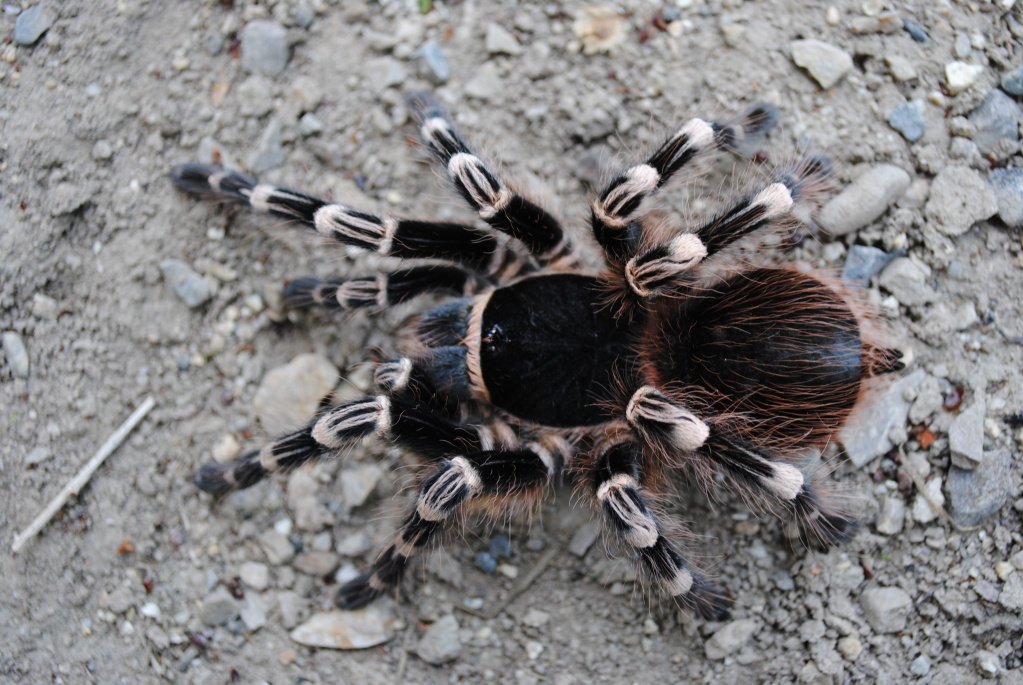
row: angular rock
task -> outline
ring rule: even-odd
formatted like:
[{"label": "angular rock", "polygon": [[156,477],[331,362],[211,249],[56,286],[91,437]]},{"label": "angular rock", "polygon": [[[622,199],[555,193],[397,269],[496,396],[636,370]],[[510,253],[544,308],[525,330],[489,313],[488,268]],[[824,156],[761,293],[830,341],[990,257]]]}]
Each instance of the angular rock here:
[{"label": "angular rock", "polygon": [[942,481],[940,477],[934,477],[925,484],[926,491],[923,493],[918,492],[912,506],[912,516],[915,521],[922,524],[926,524],[936,520],[939,514],[931,503],[932,502],[939,507],[943,507],[945,502],[945,497],[942,491]]},{"label": "angular rock", "polygon": [[857,467],[862,467],[875,458],[884,454],[894,446],[889,436],[894,429],[903,431],[911,403],[905,399],[905,394],[914,390],[927,375],[923,369],[918,369],[912,373],[891,384],[886,391],[857,416],[854,422],[846,425],[839,434],[839,439],[850,461]]},{"label": "angular rock", "polygon": [[900,105],[888,113],[887,120],[890,126],[896,130],[908,141],[915,142],[924,135],[926,128],[926,122],[923,116],[924,104],[922,100],[917,99]]},{"label": "angular rock", "polygon": [[917,78],[917,72],[911,61],[895,55],[886,55],[885,61],[894,79],[901,82],[909,81]]},{"label": "angular rock", "polygon": [[958,236],[970,229],[975,223],[990,218],[999,210],[992,188],[978,172],[966,166],[953,165],[943,168],[932,182],[929,196],[925,209],[925,217],[939,230],[949,236]]},{"label": "angular rock", "polygon": [[267,566],[263,563],[250,561],[242,564],[239,571],[239,575],[243,583],[250,588],[259,592],[265,590],[269,584],[269,571]]},{"label": "angular rock", "polygon": [[591,520],[577,529],[570,540],[568,548],[571,553],[578,557],[583,557],[600,535],[601,531],[601,521]]},{"label": "angular rock", "polygon": [[240,616],[244,625],[249,632],[257,631],[267,623],[268,604],[259,593],[255,592],[246,593],[245,600],[240,612]]},{"label": "angular rock", "polygon": [[[1015,100],[998,89],[993,89],[985,98],[979,107],[970,114],[969,120],[977,128],[973,140],[983,154],[1002,159],[1013,153],[1018,148],[1020,120],[1023,116],[1023,108]],[[1005,141],[1011,143],[1006,146]]]},{"label": "angular rock", "polygon": [[989,181],[993,189],[998,209],[998,216],[1006,225],[1012,228],[1018,228],[1023,227],[1023,167],[994,169],[989,176]]},{"label": "angular rock", "polygon": [[1003,586],[998,599],[999,603],[1004,607],[1012,611],[1019,611],[1023,610],[1023,573],[1015,573],[1010,576]]},{"label": "angular rock", "polygon": [[708,659],[715,660],[720,660],[733,653],[746,644],[759,628],[759,624],[755,621],[750,619],[742,619],[729,622],[712,635],[705,644],[705,652]]},{"label": "angular rock", "polygon": [[504,82],[493,63],[487,62],[477,69],[475,75],[464,85],[464,92],[466,96],[485,101],[493,99],[504,90]]},{"label": "angular rock", "polygon": [[383,597],[364,608],[352,611],[343,611],[337,610],[316,614],[290,632],[291,639],[306,646],[345,650],[364,649],[385,643],[393,638],[397,622],[392,601]]},{"label": "angular rock", "polygon": [[239,616],[240,608],[236,599],[223,587],[219,587],[205,599],[200,610],[200,619],[205,625],[212,626],[221,625]]},{"label": "angular rock", "polygon": [[875,526],[878,532],[884,535],[895,535],[902,532],[903,528],[906,511],[906,506],[901,496],[896,493],[888,493],[884,498]]},{"label": "angular rock", "polygon": [[447,82],[451,76],[451,69],[449,63],[440,46],[437,42],[431,39],[421,46],[419,54],[424,64],[427,68],[427,75],[435,84],[442,84]]},{"label": "angular rock", "polygon": [[375,88],[384,88],[398,86],[404,82],[407,76],[404,67],[395,59],[388,56],[368,61],[364,68],[367,80]]},{"label": "angular rock", "polygon": [[165,282],[182,301],[190,308],[197,308],[212,298],[215,292],[215,284],[212,280],[197,273],[185,262],[175,259],[166,259],[161,262],[160,266]]},{"label": "angular rock", "polygon": [[296,556],[294,547],[287,537],[271,528],[266,530],[259,536],[258,541],[271,564],[278,565],[286,563]]},{"label": "angular rock", "polygon": [[962,411],[951,423],[948,435],[952,463],[961,469],[973,470],[983,461],[983,453],[985,402],[983,395],[979,395],[970,407]]},{"label": "angular rock", "polygon": [[457,619],[453,615],[448,614],[429,626],[420,639],[416,647],[416,654],[426,662],[435,665],[444,664],[457,658],[461,651],[461,644]]},{"label": "angular rock", "polygon": [[263,428],[271,435],[282,434],[308,423],[317,412],[320,401],[334,389],[339,376],[337,368],[324,356],[313,354],[304,354],[296,357],[290,362],[270,370],[264,377],[253,398],[253,409]]},{"label": "angular rock", "polygon": [[950,503],[950,514],[957,523],[964,526],[978,525],[998,512],[1008,499],[1012,488],[1012,461],[1010,451],[1002,449],[986,452],[982,460],[972,472],[952,466],[949,471],[947,481]]},{"label": "angular rock", "polygon": [[807,70],[814,79],[825,89],[830,88],[840,81],[844,75],[852,69],[853,63],[851,56],[843,50],[831,44],[819,40],[810,39],[793,41],[790,46],[793,61],[799,66]]},{"label": "angular rock", "polygon": [[30,359],[23,341],[20,335],[13,331],[6,331],[2,335],[4,353],[9,367],[15,377],[24,378],[28,377],[30,369]]},{"label": "angular rock", "polygon": [[33,45],[51,27],[53,20],[53,16],[46,8],[41,2],[20,13],[15,21],[13,40],[16,44],[26,46]]},{"label": "angular rock", "polygon": [[286,155],[282,146],[281,127],[280,121],[274,116],[269,121],[258,141],[255,149],[249,156],[247,161],[249,169],[255,174],[261,174],[279,166],[284,162]]},{"label": "angular rock", "polygon": [[306,601],[299,595],[292,591],[283,591],[277,595],[278,606],[281,616],[281,622],[284,628],[289,629],[294,628],[298,623],[300,614],[303,613],[306,607]]},{"label": "angular rock", "polygon": [[867,621],[876,633],[886,633],[897,632],[905,629],[907,621],[912,605],[912,601],[909,595],[900,588],[888,588],[874,587],[864,591],[861,596],[861,604]]},{"label": "angular rock", "polygon": [[358,531],[347,535],[340,537],[335,545],[335,550],[339,555],[347,557],[359,557],[371,550],[373,546],[370,536],[365,531]]},{"label": "angular rock", "polygon": [[492,22],[487,25],[485,37],[485,47],[488,53],[492,55],[516,55],[522,53],[522,48],[513,35],[498,24]]},{"label": "angular rock", "polygon": [[243,29],[240,36],[242,65],[248,70],[262,73],[268,76],[276,76],[283,72],[289,60],[290,56],[286,30],[278,22],[263,20],[256,20],[248,23]]},{"label": "angular rock", "polygon": [[928,275],[926,267],[913,259],[900,257],[893,260],[881,273],[879,280],[881,287],[893,294],[900,303],[906,306],[916,306],[934,301],[939,298],[937,294],[926,282]]},{"label": "angular rock", "polygon": [[292,562],[292,566],[301,572],[311,576],[323,578],[332,573],[339,566],[339,559],[337,555],[331,552],[319,551],[309,551],[298,554]]},{"label": "angular rock", "polygon": [[376,487],[383,473],[381,467],[374,463],[367,463],[355,467],[343,469],[340,478],[340,482],[343,506],[349,511],[363,505]]},{"label": "angular rock", "polygon": [[1010,94],[1018,97],[1023,96],[1023,65],[1022,65],[1005,73],[1001,80],[1001,86],[1004,91]]},{"label": "angular rock", "polygon": [[319,482],[309,470],[300,469],[292,473],[288,478],[287,501],[288,507],[292,510],[296,527],[301,530],[312,531],[318,531],[333,522],[333,518],[328,510],[319,500],[317,493],[319,489]]},{"label": "angular rock", "polygon": [[945,65],[945,79],[949,92],[954,95],[965,90],[975,83],[979,77],[983,72],[984,68],[979,65],[968,64],[960,61],[954,61]]},{"label": "angular rock", "polygon": [[830,233],[834,235],[843,235],[867,226],[879,217],[897,200],[907,191],[911,180],[909,174],[902,169],[893,165],[883,164],[869,169],[858,177],[838,195],[830,200],[821,210],[817,217],[818,223]]}]

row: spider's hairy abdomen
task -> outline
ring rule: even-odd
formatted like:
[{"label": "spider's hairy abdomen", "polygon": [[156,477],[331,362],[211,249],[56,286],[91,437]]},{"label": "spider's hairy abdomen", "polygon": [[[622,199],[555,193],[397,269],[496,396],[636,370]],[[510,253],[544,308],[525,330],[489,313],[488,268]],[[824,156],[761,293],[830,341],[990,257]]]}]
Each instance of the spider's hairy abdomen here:
[{"label": "spider's hairy abdomen", "polygon": [[674,303],[652,318],[647,328],[645,356],[653,385],[679,388],[684,395],[698,398],[714,415],[732,415],[735,426],[746,426],[762,448],[781,450],[820,446],[844,423],[857,400],[863,378],[864,347],[857,317],[840,295],[814,276],[789,269],[763,268],[735,275],[706,294]]}]

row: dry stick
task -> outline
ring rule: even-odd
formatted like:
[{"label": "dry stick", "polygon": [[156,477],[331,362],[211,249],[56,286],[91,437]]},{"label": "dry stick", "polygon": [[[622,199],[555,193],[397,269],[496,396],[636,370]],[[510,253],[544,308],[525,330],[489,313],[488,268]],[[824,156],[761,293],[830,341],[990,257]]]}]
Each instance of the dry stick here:
[{"label": "dry stick", "polygon": [[155,405],[153,397],[148,397],[116,431],[110,436],[88,462],[84,466],[49,503],[46,507],[32,522],[28,527],[15,537],[11,549],[15,554],[23,547],[25,543],[39,533],[61,509],[71,497],[77,495],[108,456],[116,450],[138,424]]}]

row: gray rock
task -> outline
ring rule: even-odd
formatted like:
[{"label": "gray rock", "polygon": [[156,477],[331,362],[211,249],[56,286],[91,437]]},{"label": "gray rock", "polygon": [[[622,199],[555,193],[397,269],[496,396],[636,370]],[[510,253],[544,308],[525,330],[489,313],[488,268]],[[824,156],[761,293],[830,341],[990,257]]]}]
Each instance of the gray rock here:
[{"label": "gray rock", "polygon": [[583,557],[599,536],[601,532],[601,522],[598,520],[591,520],[577,529],[570,540],[568,550],[577,557]]},{"label": "gray rock", "polygon": [[970,64],[959,61],[953,61],[945,65],[945,79],[949,92],[953,95],[960,93],[973,85],[984,71],[984,67],[980,65]]},{"label": "gray rock", "polygon": [[864,287],[868,286],[870,279],[882,270],[896,255],[887,253],[878,248],[860,245],[854,245],[849,248],[843,268],[842,277],[845,281]]},{"label": "gray rock", "polygon": [[427,69],[427,75],[435,84],[442,84],[447,82],[451,76],[451,69],[448,61],[439,44],[433,40],[429,40],[421,46],[419,53],[420,57]]},{"label": "gray rock", "polygon": [[21,378],[27,378],[30,370],[30,359],[26,348],[20,335],[13,331],[6,331],[2,335],[4,353],[8,364],[14,376]]},{"label": "gray rock", "polygon": [[19,45],[33,45],[52,25],[53,17],[43,4],[39,3],[21,12],[16,19],[13,38],[15,43]]},{"label": "gray rock", "polygon": [[904,396],[915,389],[927,375],[924,370],[918,369],[912,373],[891,384],[883,394],[876,398],[853,425],[846,425],[839,434],[839,439],[850,461],[857,467],[862,467],[875,458],[884,454],[894,446],[891,438],[894,431],[904,433],[905,422],[911,405]]},{"label": "gray rock", "polygon": [[895,535],[902,532],[906,513],[906,506],[901,496],[897,493],[889,493],[885,495],[875,526],[878,532],[884,535]]},{"label": "gray rock", "polygon": [[879,280],[881,287],[893,294],[900,303],[906,306],[915,306],[935,301],[939,298],[937,294],[926,282],[928,274],[925,266],[913,259],[900,257],[893,260],[881,273]]},{"label": "gray rock", "polygon": [[488,53],[492,55],[497,55],[501,54],[510,55],[516,55],[522,53],[522,48],[513,35],[498,24],[493,22],[487,25],[485,37],[485,47]]},{"label": "gray rock", "polygon": [[922,100],[917,99],[905,103],[890,111],[887,116],[887,120],[890,126],[896,130],[908,141],[915,142],[924,135],[926,128],[926,122],[923,116],[924,104]]},{"label": "gray rock", "polygon": [[950,503],[950,513],[956,522],[964,526],[978,525],[996,513],[1006,502],[1012,489],[1011,456],[1009,450],[993,450],[985,453],[982,460],[973,471],[969,471],[955,467],[950,468],[947,479]]},{"label": "gray rock", "polygon": [[295,551],[294,547],[288,538],[270,527],[260,535],[258,541],[261,547],[266,555],[269,562],[274,565],[278,565],[286,563],[292,559],[295,555]]},{"label": "gray rock", "polygon": [[853,63],[851,56],[842,49],[822,41],[809,39],[793,41],[790,46],[793,61],[799,66],[805,68],[821,87],[826,89],[832,87],[841,80],[844,75],[852,69]]},{"label": "gray rock", "polygon": [[1008,226],[1014,228],[1023,227],[1023,167],[994,169],[989,176],[989,181],[993,189],[998,209],[998,217]]},{"label": "gray rock", "polygon": [[487,62],[477,69],[475,75],[465,84],[464,91],[465,95],[474,98],[484,101],[495,99],[504,89],[504,83],[495,65],[491,62]]},{"label": "gray rock", "polygon": [[267,620],[268,606],[266,602],[258,592],[251,592],[246,594],[244,603],[240,611],[241,620],[248,631],[251,632],[258,630],[266,624]]},{"label": "gray rock", "polygon": [[416,654],[426,662],[435,665],[443,664],[456,659],[459,655],[462,647],[459,635],[459,626],[457,620],[453,615],[449,614],[430,625],[426,630],[416,646]]},{"label": "gray rock", "polygon": [[1001,82],[1001,86],[1004,91],[1010,94],[1018,97],[1023,95],[1023,65],[1005,73],[1002,77]]},{"label": "gray rock", "polygon": [[49,199],[50,216],[55,217],[65,216],[73,213],[90,202],[92,198],[92,193],[88,187],[68,182],[60,182],[51,189]]},{"label": "gray rock", "polygon": [[978,172],[968,167],[954,165],[943,168],[932,182],[929,196],[925,209],[925,216],[939,230],[947,235],[954,236],[963,234],[977,222],[990,218],[999,210],[993,190]]},{"label": "gray rock", "polygon": [[270,370],[264,377],[254,396],[253,409],[262,427],[271,435],[284,433],[309,422],[317,412],[320,401],[334,389],[339,375],[337,368],[324,356],[313,354],[303,354],[284,365]]},{"label": "gray rock", "polygon": [[708,659],[715,660],[720,660],[744,646],[760,627],[756,621],[749,619],[741,619],[729,622],[712,635],[705,644],[705,652]]},{"label": "gray rock", "polygon": [[37,446],[30,451],[23,459],[23,464],[27,467],[34,467],[48,460],[52,455],[50,450],[43,446]]},{"label": "gray rock", "polygon": [[1005,582],[999,595],[998,601],[1004,607],[1012,611],[1018,611],[1023,610],[1023,573],[1013,573]]},{"label": "gray rock", "polygon": [[289,60],[290,56],[286,29],[275,21],[256,20],[248,23],[241,32],[241,62],[246,69],[273,77],[283,72]]},{"label": "gray rock", "polygon": [[949,429],[948,436],[952,463],[962,469],[973,470],[983,461],[983,450],[985,407],[985,398],[980,394],[968,409],[963,410],[952,422]]},{"label": "gray rock", "polygon": [[869,169],[858,177],[838,195],[830,200],[821,210],[817,217],[818,223],[830,233],[834,235],[843,235],[865,227],[882,215],[888,207],[902,196],[908,188],[911,180],[909,174],[902,169],[893,165],[883,164]]},{"label": "gray rock", "polygon": [[318,531],[333,522],[333,518],[325,506],[321,504],[317,495],[319,488],[319,482],[310,471],[300,469],[292,473],[288,479],[287,502],[294,515],[295,526],[300,530],[313,531]]},{"label": "gray rock", "polygon": [[895,55],[885,55],[885,61],[893,78],[897,81],[905,82],[917,78],[917,72],[912,62],[902,57]]},{"label": "gray rock", "polygon": [[[972,138],[982,153],[1002,159],[1013,153],[1018,148],[1020,120],[1023,116],[1023,108],[1010,97],[998,89],[993,89],[985,98],[979,107],[970,114],[969,119],[978,130]],[[1010,141],[1009,145],[1003,144],[1005,140]]]},{"label": "gray rock", "polygon": [[991,652],[986,650],[981,650],[976,653],[976,665],[979,672],[989,675],[996,675],[1001,669],[1001,663],[999,658]]},{"label": "gray rock", "polygon": [[306,602],[301,596],[292,591],[283,591],[278,594],[277,598],[281,619],[282,626],[286,629],[294,628],[298,623],[299,618],[306,608]]},{"label": "gray rock", "polygon": [[398,86],[404,82],[407,76],[404,67],[395,59],[388,56],[368,61],[364,67],[366,78],[373,88],[384,88]]},{"label": "gray rock", "polygon": [[339,559],[337,555],[331,552],[321,551],[307,551],[296,556],[292,563],[293,567],[301,572],[311,576],[323,578],[332,573],[339,566]]},{"label": "gray rock", "polygon": [[296,25],[302,28],[309,28],[315,19],[316,15],[316,10],[310,0],[299,0],[295,4],[293,12],[293,20]]},{"label": "gray rock", "polygon": [[240,608],[237,601],[224,587],[219,587],[204,600],[200,610],[200,619],[205,625],[212,626],[221,625],[239,616]]},{"label": "gray rock", "polygon": [[938,518],[938,512],[932,502],[938,507],[944,507],[945,497],[942,491],[942,481],[940,477],[934,477],[925,483],[925,493],[918,492],[912,506],[912,516],[915,521],[922,524],[930,523]]},{"label": "gray rock", "polygon": [[[239,103],[239,110],[243,116],[259,118],[272,111],[274,102],[272,83],[269,79],[259,74],[253,74],[243,81],[237,88],[237,95]],[[206,161],[204,157],[200,151],[200,161]],[[206,139],[199,144],[202,145]]]},{"label": "gray rock", "polygon": [[383,473],[381,467],[374,463],[367,463],[350,468],[344,468],[340,476],[340,482],[343,506],[349,511],[363,505],[376,487]]},{"label": "gray rock", "polygon": [[905,629],[907,621],[912,605],[912,601],[909,595],[900,588],[888,588],[874,587],[864,591],[861,596],[861,604],[867,621],[876,633],[886,633],[897,632]]},{"label": "gray rock", "polygon": [[937,378],[928,375],[918,387],[915,399],[912,404],[908,417],[911,424],[921,424],[942,407],[943,397],[941,385]]},{"label": "gray rock", "polygon": [[337,610],[316,614],[290,632],[291,640],[307,646],[343,650],[364,649],[385,643],[393,638],[397,623],[393,601],[383,598],[362,609],[351,611],[343,611]]},{"label": "gray rock", "polygon": [[299,119],[298,126],[299,133],[304,137],[308,137],[322,132],[324,127],[322,122],[314,113],[307,112]]},{"label": "gray rock", "polygon": [[460,588],[464,587],[464,576],[461,563],[442,547],[429,554],[426,565],[428,571],[439,579],[445,582],[455,588]]},{"label": "gray rock", "polygon": [[335,550],[339,555],[347,557],[359,557],[371,550],[373,546],[370,536],[365,531],[358,531],[341,537],[335,546]]},{"label": "gray rock", "polygon": [[279,120],[275,117],[269,120],[257,144],[256,148],[248,158],[248,168],[255,174],[260,174],[279,166],[285,161],[285,152],[281,143],[281,125]]},{"label": "gray rock", "polygon": [[267,566],[263,563],[250,561],[242,564],[239,570],[239,576],[243,583],[250,588],[259,592],[265,590],[269,584],[269,571]]},{"label": "gray rock", "polygon": [[929,659],[925,655],[921,654],[912,661],[910,667],[910,671],[913,675],[920,676],[925,676],[930,672],[931,666]]},{"label": "gray rock", "polygon": [[182,301],[190,308],[197,308],[211,299],[214,295],[216,286],[213,280],[198,274],[185,262],[175,259],[168,259],[161,262],[160,266],[165,282]]}]

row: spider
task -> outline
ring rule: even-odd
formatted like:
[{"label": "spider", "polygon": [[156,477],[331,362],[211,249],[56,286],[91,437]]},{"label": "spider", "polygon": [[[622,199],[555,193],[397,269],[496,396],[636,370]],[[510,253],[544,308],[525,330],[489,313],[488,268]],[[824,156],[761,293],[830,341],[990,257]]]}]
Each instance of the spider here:
[{"label": "spider", "polygon": [[669,601],[715,621],[727,617],[731,596],[687,558],[679,539],[685,531],[657,505],[678,474],[710,489],[723,485],[782,518],[803,541],[827,547],[850,539],[857,525],[823,483],[797,467],[799,455],[826,444],[846,422],[872,377],[901,369],[900,352],[871,341],[862,310],[823,276],[784,266],[745,266],[727,249],[741,240],[792,233],[795,207],[815,204],[828,182],[829,163],[812,156],[776,172],[767,184],[691,230],[659,228],[641,207],[675,175],[715,152],[734,152],[775,126],[777,109],[760,103],[729,122],[689,119],[646,159],[615,176],[591,203],[590,225],[607,263],[599,274],[582,271],[571,239],[552,215],[510,187],[465,141],[443,110],[426,94],[409,98],[422,138],[457,190],[489,228],[378,215],[268,184],[219,166],[187,163],[172,170],[173,183],[185,192],[238,203],[305,227],[343,245],[405,260],[435,261],[349,280],[302,278],[286,283],[283,300],[291,307],[385,308],[429,292],[453,296],[408,323],[414,342],[402,357],[375,366],[378,394],[327,407],[311,423],[231,462],[204,464],[193,478],[200,489],[217,496],[336,453],[372,434],[405,448],[418,458],[417,495],[393,540],[364,573],[340,587],[334,602],[343,609],[359,608],[397,587],[411,560],[467,514],[533,506],[564,475],[599,509],[606,532],[636,557],[644,578]]}]

